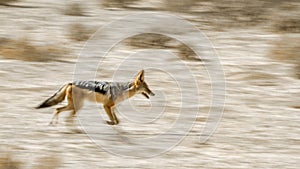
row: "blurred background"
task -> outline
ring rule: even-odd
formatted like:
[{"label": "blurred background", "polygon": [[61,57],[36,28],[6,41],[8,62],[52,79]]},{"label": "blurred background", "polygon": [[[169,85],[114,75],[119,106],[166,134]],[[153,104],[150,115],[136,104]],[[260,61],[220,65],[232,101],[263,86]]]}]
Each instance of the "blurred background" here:
[{"label": "blurred background", "polygon": [[[296,0],[254,0],[250,1],[220,0],[155,0],[151,1],[141,0],[92,0],[88,1],[78,0],[59,1],[33,0],[0,0],[0,145],[0,169],[21,168],[114,168],[290,168],[299,168],[300,146],[300,100],[299,96],[300,92],[300,2]],[[199,59],[193,51],[186,45],[163,35],[147,33],[134,36],[123,41],[114,48],[105,60],[107,67],[98,68],[97,78],[109,81],[115,70],[111,65],[122,60],[122,55],[146,49],[169,50],[177,56],[174,60],[166,59],[161,62],[171,65],[177,60],[181,60],[188,64],[194,72],[201,72],[196,77],[201,83],[197,85],[200,89],[199,96],[201,100],[198,117],[193,121],[187,121],[187,123],[195,123],[187,137],[179,144],[168,152],[149,159],[128,159],[109,153],[98,147],[84,134],[68,132],[63,123],[54,127],[46,126],[51,119],[53,108],[37,111],[32,108],[53,94],[61,85],[72,80],[77,57],[87,41],[101,26],[130,14],[135,14],[144,11],[162,12],[175,15],[190,22],[206,35],[216,50],[224,70],[226,81],[226,102],[223,117],[216,132],[207,143],[199,143],[199,134],[206,120],[210,107],[210,82],[203,65],[204,60]],[[177,101],[173,82],[161,83],[152,71],[146,77],[153,88],[170,91],[167,96],[171,98],[167,103],[165,115],[160,121],[141,126],[149,132],[159,130],[161,125],[176,120]],[[140,133],[135,128],[136,126],[124,118],[122,122],[129,133]],[[149,103],[138,97],[141,107],[148,107]],[[108,135],[107,144],[112,144]],[[128,78],[132,77],[130,72]]]}]

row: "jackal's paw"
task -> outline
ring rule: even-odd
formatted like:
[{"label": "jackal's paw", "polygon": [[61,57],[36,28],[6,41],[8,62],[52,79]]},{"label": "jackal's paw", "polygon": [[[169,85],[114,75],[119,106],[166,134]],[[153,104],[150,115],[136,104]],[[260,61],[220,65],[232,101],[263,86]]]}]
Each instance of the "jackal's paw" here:
[{"label": "jackal's paw", "polygon": [[72,133],[73,132],[77,134],[86,134],[86,132],[78,128],[74,128],[76,129],[72,129]]},{"label": "jackal's paw", "polygon": [[48,126],[54,126],[55,124],[55,123],[51,121],[51,122],[48,123]]},{"label": "jackal's paw", "polygon": [[111,121],[107,121],[105,122],[109,125],[114,125],[118,124],[118,123]]}]

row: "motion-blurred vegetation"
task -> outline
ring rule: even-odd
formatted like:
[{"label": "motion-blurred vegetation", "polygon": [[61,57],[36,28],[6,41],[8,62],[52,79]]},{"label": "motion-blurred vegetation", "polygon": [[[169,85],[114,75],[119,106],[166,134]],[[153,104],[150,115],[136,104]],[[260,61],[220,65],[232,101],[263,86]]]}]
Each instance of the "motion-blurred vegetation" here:
[{"label": "motion-blurred vegetation", "polygon": [[77,3],[73,3],[69,4],[65,7],[64,12],[65,15],[76,16],[85,16],[85,12],[83,11],[85,11],[81,4]]},{"label": "motion-blurred vegetation", "polygon": [[164,35],[151,33],[144,33],[142,34],[136,35],[125,40],[124,42],[128,45],[132,47],[141,48],[147,48],[162,49],[170,46],[167,44],[170,43],[172,40],[173,39]]},{"label": "motion-blurred vegetation", "polygon": [[135,3],[139,1],[140,0],[100,0],[99,3],[101,7],[106,8],[126,8]]},{"label": "motion-blurred vegetation", "polygon": [[[300,33],[300,6],[299,1],[295,0],[279,1],[281,0],[256,0],[252,1],[216,0],[189,0],[185,1],[177,0],[163,0],[154,7],[152,7],[152,10],[161,10],[178,13],[188,14],[192,16],[187,19],[197,25],[201,29],[203,29],[203,24],[217,31],[226,31],[226,29],[242,29],[246,30],[252,28],[274,33],[279,34],[296,34]],[[274,49],[271,49],[270,56],[273,59],[296,64],[295,68],[297,77],[300,78],[300,74],[299,37],[291,35],[290,36],[282,35],[281,40],[272,43]],[[193,58],[194,52],[183,44],[179,46],[169,45],[172,40],[160,35],[147,34],[143,34],[131,38],[126,42],[131,46],[141,48],[162,48],[169,47],[178,49],[178,54],[183,58]],[[131,5],[141,2],[141,0],[120,0],[108,1],[102,1],[104,7],[127,8]],[[139,9],[137,7],[128,9]]]},{"label": "motion-blurred vegetation", "polygon": [[[289,0],[285,1],[275,0],[233,1],[235,0],[188,0],[184,1],[178,0],[169,0],[153,1],[153,5],[149,7],[137,4],[143,4],[143,0],[102,0],[98,2],[103,9],[118,8],[123,8],[127,10],[141,10],[166,11],[170,12],[191,15],[186,19],[193,23],[201,29],[204,29],[203,25],[210,29],[217,31],[226,31],[226,29],[245,29],[256,28],[282,36],[281,40],[272,43],[275,49],[271,49],[270,56],[272,59],[294,63],[297,71],[297,76],[300,76],[299,42],[299,38],[284,34],[300,34],[300,3],[296,0]],[[5,58],[32,61],[48,61],[59,58],[67,52],[60,47],[54,45],[48,46],[35,45],[26,39],[10,39],[2,38],[0,41],[0,54]],[[182,58],[195,58],[195,53],[189,48],[182,44],[175,43],[171,38],[162,35],[152,34],[142,34],[130,38],[125,41],[130,47],[145,48],[157,48],[155,49],[169,48],[176,49]],[[88,40],[94,30],[80,23],[70,23],[67,30],[67,34],[70,40],[75,42]],[[63,14],[73,16],[85,16],[87,9],[83,8],[83,3],[76,2],[66,3]],[[0,0],[0,5],[10,6],[9,4],[16,4],[23,0]]]},{"label": "motion-blurred vegetation", "polygon": [[0,5],[9,5],[10,3],[18,1],[19,0],[0,0]]},{"label": "motion-blurred vegetation", "polygon": [[89,39],[91,35],[95,32],[95,30],[87,27],[82,24],[78,23],[73,23],[75,24],[70,24],[68,30],[69,38],[75,41],[85,41]]},{"label": "motion-blurred vegetation", "polygon": [[186,45],[182,43],[178,42],[170,37],[168,37],[164,35],[152,33],[144,33],[142,34],[136,35],[125,40],[124,43],[131,47],[137,48],[141,48],[160,49],[164,49],[166,48],[175,50],[181,59],[194,60],[200,60],[193,50],[191,49]]},{"label": "motion-blurred vegetation", "polygon": [[270,56],[271,58],[282,62],[286,62],[291,63],[295,65],[295,73],[298,79],[299,78],[300,80],[300,37],[294,37],[286,35],[283,35],[278,41],[274,42],[273,43],[273,48],[270,54]]},{"label": "motion-blurred vegetation", "polygon": [[55,156],[45,156],[47,157],[43,157],[39,159],[38,158],[37,165],[32,168],[34,169],[55,169],[60,167],[62,163],[62,160],[59,158]]},{"label": "motion-blurred vegetation", "polygon": [[67,50],[57,45],[46,45],[42,46],[38,45],[35,45],[26,38],[18,39],[11,39],[4,38],[0,39],[0,54],[3,58],[27,61],[35,61],[42,62],[47,61],[58,60],[62,58],[67,52]]},{"label": "motion-blurred vegetation", "polygon": [[1,156],[0,157],[0,169],[20,169],[21,164],[22,164],[21,162],[16,160],[12,158],[11,154],[5,154]]},{"label": "motion-blurred vegetation", "polygon": [[[40,157],[42,158],[38,159],[35,166],[33,166],[33,169],[55,169],[61,166],[62,162],[58,157],[52,156],[47,156],[43,157]],[[0,169],[20,169],[24,168],[23,165],[25,163],[20,162],[19,160],[15,159],[11,153],[6,153],[1,156],[0,157]]]}]

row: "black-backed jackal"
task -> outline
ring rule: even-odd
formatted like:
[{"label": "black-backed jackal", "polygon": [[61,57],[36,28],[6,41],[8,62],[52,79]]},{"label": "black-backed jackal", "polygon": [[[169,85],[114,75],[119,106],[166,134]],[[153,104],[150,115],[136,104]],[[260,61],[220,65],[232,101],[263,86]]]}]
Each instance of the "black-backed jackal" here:
[{"label": "black-backed jackal", "polygon": [[113,109],[115,105],[137,94],[141,94],[149,99],[149,95],[154,96],[154,94],[149,88],[147,84],[144,79],[144,70],[141,70],[135,78],[134,82],[109,82],[87,81],[76,81],[65,85],[52,96],[45,101],[37,107],[37,109],[42,108],[49,107],[57,104],[61,102],[67,97],[68,104],[65,106],[57,108],[54,113],[53,117],[50,124],[54,124],[57,123],[59,113],[63,111],[71,111],[69,118],[70,121],[72,121],[76,114],[82,107],[85,99],[94,102],[103,103],[103,106],[110,120],[106,123],[110,125],[115,125],[119,123],[119,121],[114,112]]}]

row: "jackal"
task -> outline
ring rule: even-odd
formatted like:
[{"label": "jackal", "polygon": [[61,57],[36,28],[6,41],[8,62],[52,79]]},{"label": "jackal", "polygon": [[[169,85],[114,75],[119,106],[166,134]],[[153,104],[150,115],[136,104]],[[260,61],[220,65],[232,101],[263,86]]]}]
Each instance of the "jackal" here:
[{"label": "jackal", "polygon": [[49,107],[57,104],[61,102],[67,97],[68,104],[65,106],[57,108],[54,113],[53,117],[50,124],[54,124],[57,123],[59,113],[63,111],[72,111],[68,119],[72,121],[76,114],[82,107],[85,99],[91,101],[95,102],[102,103],[105,110],[110,120],[105,122],[110,125],[115,125],[119,123],[119,121],[113,110],[116,105],[117,104],[137,94],[141,94],[149,99],[149,95],[154,96],[154,94],[149,88],[144,78],[144,70],[141,70],[136,76],[134,82],[110,82],[88,81],[75,81],[71,83],[66,84],[60,89],[52,96],[36,107],[37,109],[42,108]]}]

